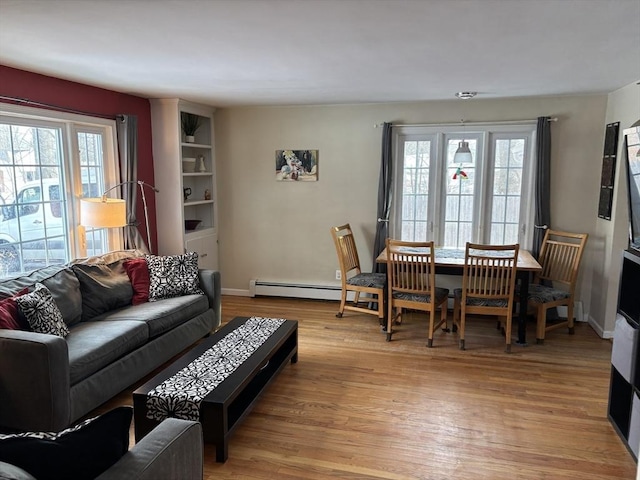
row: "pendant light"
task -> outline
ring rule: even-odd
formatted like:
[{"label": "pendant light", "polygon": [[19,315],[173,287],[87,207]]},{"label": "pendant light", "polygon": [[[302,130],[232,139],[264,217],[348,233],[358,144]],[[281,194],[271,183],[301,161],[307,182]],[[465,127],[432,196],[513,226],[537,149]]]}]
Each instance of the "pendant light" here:
[{"label": "pendant light", "polygon": [[[464,140],[459,142],[458,147],[454,155],[453,163],[462,164],[466,163],[467,164],[473,162],[472,154],[469,148],[469,143]],[[454,95],[461,99],[469,99],[474,97],[478,92],[458,92]],[[461,121],[463,128],[463,138],[464,136],[464,120]]]},{"label": "pendant light", "polygon": [[459,145],[454,155],[453,163],[463,164],[464,163],[472,163],[473,161],[472,155],[469,146],[468,142],[464,141],[459,141]]}]

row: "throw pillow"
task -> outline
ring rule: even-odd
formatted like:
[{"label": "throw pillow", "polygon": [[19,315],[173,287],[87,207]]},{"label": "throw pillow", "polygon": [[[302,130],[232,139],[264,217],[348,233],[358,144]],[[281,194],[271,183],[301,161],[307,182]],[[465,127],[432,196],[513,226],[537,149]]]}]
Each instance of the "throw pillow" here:
[{"label": "throw pillow", "polygon": [[149,267],[150,280],[149,297],[149,301],[153,301],[161,299],[191,294],[199,294],[203,295],[204,293],[199,287],[198,255],[195,251],[181,255],[161,256],[146,255],[145,257]]},{"label": "throw pillow", "polygon": [[28,472],[39,480],[68,479],[93,479],[113,465],[129,450],[129,432],[133,411],[132,407],[118,407],[98,417],[83,422],[59,433],[43,432],[31,432],[7,435],[0,435],[0,461],[17,466]]},{"label": "throw pillow", "polygon": [[30,330],[28,323],[19,313],[18,307],[16,301],[16,297],[28,293],[28,289],[25,288],[20,291],[14,296],[0,300],[0,329],[21,330]]},{"label": "throw pillow", "polygon": [[106,312],[132,304],[133,291],[131,283],[121,260],[110,264],[75,264],[71,267],[80,282],[80,289],[82,297],[82,320],[86,321],[94,318]]},{"label": "throw pillow", "polygon": [[144,258],[138,258],[134,259],[126,260],[123,264],[125,270],[130,280],[133,290],[132,304],[137,305],[143,303],[148,302],[149,298],[149,291],[150,281],[149,270],[147,262]]},{"label": "throw pillow", "polygon": [[33,331],[38,333],[51,334],[66,337],[69,331],[63,319],[62,315],[53,298],[50,291],[42,283],[37,283],[34,291],[23,295],[16,298],[16,302],[24,315]]}]

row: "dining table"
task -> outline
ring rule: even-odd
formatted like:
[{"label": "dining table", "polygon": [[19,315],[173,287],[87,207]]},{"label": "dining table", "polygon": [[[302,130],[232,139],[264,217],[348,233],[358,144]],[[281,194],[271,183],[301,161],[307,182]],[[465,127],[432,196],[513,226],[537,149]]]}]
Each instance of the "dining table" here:
[{"label": "dining table", "polygon": [[[527,346],[526,337],[527,309],[528,305],[528,293],[531,276],[537,272],[542,271],[542,267],[533,256],[530,252],[524,249],[519,249],[518,260],[516,270],[516,274],[519,286],[518,293],[519,310],[518,315],[518,339],[516,344],[523,346]],[[462,275],[465,259],[465,250],[461,249],[440,247],[435,247],[435,264],[436,274],[457,275]],[[376,258],[377,263],[387,263],[387,252],[385,248]]]}]

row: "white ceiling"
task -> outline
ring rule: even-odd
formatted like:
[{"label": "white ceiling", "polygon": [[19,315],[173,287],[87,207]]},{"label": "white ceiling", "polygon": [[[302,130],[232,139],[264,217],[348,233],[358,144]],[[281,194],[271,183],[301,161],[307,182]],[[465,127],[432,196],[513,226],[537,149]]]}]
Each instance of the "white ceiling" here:
[{"label": "white ceiling", "polygon": [[640,0],[154,0],[0,0],[0,64],[146,97],[178,97],[217,106],[368,103],[451,99],[457,90],[478,91],[478,98],[607,93],[640,79]]}]

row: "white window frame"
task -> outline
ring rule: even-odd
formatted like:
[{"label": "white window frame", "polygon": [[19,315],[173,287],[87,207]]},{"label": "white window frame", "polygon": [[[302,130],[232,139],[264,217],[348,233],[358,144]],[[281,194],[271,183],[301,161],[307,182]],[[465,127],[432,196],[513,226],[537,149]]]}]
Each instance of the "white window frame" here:
[{"label": "white window frame", "polygon": [[[80,223],[80,199],[83,195],[77,134],[84,132],[102,134],[103,143],[104,179],[105,189],[117,184],[120,180],[117,152],[117,145],[116,124],[115,120],[72,113],[54,111],[43,109],[12,104],[0,103],[0,122],[5,123],[22,124],[30,126],[40,126],[52,128],[60,128],[62,132],[62,148],[63,162],[62,168],[64,180],[63,188],[67,199],[67,216],[69,240],[68,246],[70,259],[87,256],[85,229]],[[121,229],[108,229],[107,234],[108,244],[107,250],[117,250],[123,248],[123,234]]]},{"label": "white window frame", "polygon": [[524,122],[515,124],[485,124],[406,126],[393,127],[392,143],[393,165],[392,203],[389,227],[390,236],[394,238],[402,238],[402,197],[404,161],[403,153],[405,140],[431,140],[431,157],[428,211],[430,216],[428,224],[427,238],[415,241],[434,241],[438,245],[442,245],[444,239],[445,191],[448,172],[445,164],[447,143],[448,139],[475,139],[477,143],[477,151],[481,154],[474,157],[474,166],[477,170],[475,178],[473,220],[473,238],[468,241],[489,244],[492,207],[493,167],[494,144],[496,139],[513,138],[525,138],[525,149],[527,153],[523,167],[523,176],[520,207],[520,217],[518,233],[518,242],[522,248],[531,249],[533,242],[535,162],[535,122]]}]

